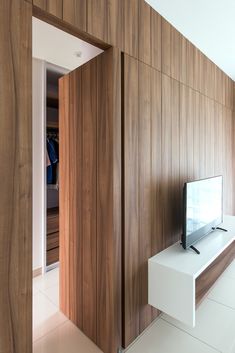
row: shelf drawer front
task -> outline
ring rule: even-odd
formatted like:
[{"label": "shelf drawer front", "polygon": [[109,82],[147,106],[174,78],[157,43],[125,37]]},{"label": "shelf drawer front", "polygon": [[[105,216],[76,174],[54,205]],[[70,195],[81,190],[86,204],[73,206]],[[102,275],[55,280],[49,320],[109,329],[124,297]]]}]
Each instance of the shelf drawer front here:
[{"label": "shelf drawer front", "polygon": [[57,214],[55,215],[51,215],[47,216],[47,234],[54,233],[59,231],[59,215]]},{"label": "shelf drawer front", "polygon": [[59,247],[59,232],[55,232],[57,233],[52,233],[47,235],[47,251],[53,249],[57,247]]},{"label": "shelf drawer front", "polygon": [[47,251],[47,266],[48,266],[59,261],[59,247],[52,249]]}]

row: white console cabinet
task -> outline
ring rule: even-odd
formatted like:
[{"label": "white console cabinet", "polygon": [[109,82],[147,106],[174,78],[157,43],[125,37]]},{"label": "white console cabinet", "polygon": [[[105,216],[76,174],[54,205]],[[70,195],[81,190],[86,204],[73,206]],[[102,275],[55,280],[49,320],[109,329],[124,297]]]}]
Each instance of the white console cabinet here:
[{"label": "white console cabinet", "polygon": [[149,259],[148,264],[148,298],[149,304],[178,320],[194,328],[195,324],[196,298],[196,279],[235,239],[235,217],[231,216],[224,216],[224,221],[221,227],[226,228],[229,232],[225,232],[217,230],[211,233],[199,241],[195,246],[200,251],[200,255],[196,254],[192,249],[184,250],[179,242],[173,245]]}]

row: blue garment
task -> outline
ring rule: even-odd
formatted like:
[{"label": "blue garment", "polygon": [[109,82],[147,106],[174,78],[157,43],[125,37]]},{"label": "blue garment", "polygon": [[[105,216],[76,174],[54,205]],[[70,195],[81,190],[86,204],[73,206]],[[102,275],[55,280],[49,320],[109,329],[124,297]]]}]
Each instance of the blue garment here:
[{"label": "blue garment", "polygon": [[54,141],[51,139],[47,139],[47,149],[49,157],[50,160],[52,164],[54,164],[58,162],[59,161],[58,156],[57,150],[57,146],[55,146],[55,141]]},{"label": "blue garment", "polygon": [[47,167],[47,184],[53,184],[53,170],[52,165],[48,166]]},{"label": "blue garment", "polygon": [[59,160],[59,155],[58,157],[59,151],[59,147],[57,142],[53,139],[47,139],[47,150],[51,165],[47,166],[47,184],[55,184],[56,182],[56,164],[57,164]]}]

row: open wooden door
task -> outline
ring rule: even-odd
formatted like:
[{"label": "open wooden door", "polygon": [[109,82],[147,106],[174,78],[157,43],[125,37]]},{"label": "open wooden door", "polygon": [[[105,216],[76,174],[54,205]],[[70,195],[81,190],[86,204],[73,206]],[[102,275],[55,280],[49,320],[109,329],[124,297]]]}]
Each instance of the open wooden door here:
[{"label": "open wooden door", "polygon": [[116,353],[121,344],[121,214],[121,53],[116,49],[111,48],[89,62],[60,79],[59,88],[60,112],[60,307],[67,317],[71,320],[106,353]]}]

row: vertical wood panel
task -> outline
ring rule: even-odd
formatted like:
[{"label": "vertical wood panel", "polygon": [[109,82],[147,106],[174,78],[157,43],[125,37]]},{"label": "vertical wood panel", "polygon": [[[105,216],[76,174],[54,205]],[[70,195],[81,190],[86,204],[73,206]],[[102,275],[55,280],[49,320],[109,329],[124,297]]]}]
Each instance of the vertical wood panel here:
[{"label": "vertical wood panel", "polygon": [[194,131],[194,114],[195,110],[194,99],[194,91],[190,88],[187,87],[186,90],[188,90],[188,96],[186,104],[187,104],[187,118],[187,142],[186,146],[187,150],[187,171],[188,181],[191,181],[195,179],[194,172],[194,137],[193,139]]},{"label": "vertical wood panel", "polygon": [[180,149],[179,142],[179,123],[179,83],[164,75],[162,75],[162,167],[162,204],[163,216],[162,216],[164,240],[164,247],[171,245],[178,237],[178,222],[175,215],[174,202],[179,196],[179,153]]},{"label": "vertical wood panel", "polygon": [[180,82],[186,84],[187,84],[187,40],[182,34],[180,37],[180,48],[181,52],[180,57],[181,55],[180,66]]},{"label": "vertical wood panel", "polygon": [[201,53],[199,49],[195,47],[195,76],[194,87],[196,91],[200,92],[201,86],[200,74],[201,68]]},{"label": "vertical wood panel", "polygon": [[[157,70],[152,70],[151,73],[151,139],[151,202],[152,206],[151,213],[151,257],[163,249],[162,224],[162,216],[161,211],[162,211],[161,188],[161,152],[162,154],[161,145],[161,123],[162,125],[161,116],[161,73],[156,71]],[[156,318],[159,314],[158,310],[152,307],[152,320]]]},{"label": "vertical wood panel", "polygon": [[138,41],[139,33],[139,1],[135,0],[123,0],[124,4],[124,52],[136,58],[138,58],[138,47],[139,39]]},{"label": "vertical wood panel", "polygon": [[[125,237],[124,252],[124,299],[125,303],[124,312],[124,332],[123,343],[126,348],[139,334],[139,247],[138,243],[139,221],[139,183],[138,172],[139,168],[138,161],[138,153],[139,149],[138,140],[138,133],[139,129],[138,122],[138,61],[125,55],[124,66],[124,133],[125,149],[124,147],[125,159],[124,169],[125,189],[125,216],[124,231]],[[131,100],[130,97],[130,91],[131,93]]]},{"label": "vertical wood panel", "polygon": [[206,158],[205,154],[206,136],[206,98],[204,95],[200,95],[200,117],[199,121],[200,139],[200,152],[199,150],[200,156],[200,177],[203,178],[206,176]]},{"label": "vertical wood panel", "polygon": [[47,11],[53,15],[62,19],[63,7],[63,0],[47,0]]},{"label": "vertical wood panel", "polygon": [[181,39],[180,34],[172,25],[171,28],[171,59],[170,57],[171,63],[171,77],[179,81],[180,79],[180,70],[181,52],[180,41]]},{"label": "vertical wood panel", "polygon": [[[69,220],[69,237],[70,237],[68,258],[69,264],[67,269],[68,273],[69,283],[67,290],[69,289],[69,314],[72,320],[79,328],[83,328],[83,286],[80,285],[83,283],[83,253],[82,222],[83,218],[82,209],[82,199],[78,196],[82,194],[82,176],[81,169],[83,168],[82,161],[82,119],[76,118],[82,115],[82,77],[81,71],[73,71],[70,76],[69,85],[69,95],[64,88],[65,94],[68,94],[69,107],[68,108],[66,121],[64,123],[68,129],[68,134],[64,140],[60,142],[60,146],[64,151],[65,164],[68,160],[69,166],[64,171],[69,175],[64,175],[65,180],[61,178],[61,182],[65,182],[64,188],[68,188],[68,194],[64,193],[65,201],[65,208],[69,194],[69,203],[68,208],[62,209],[60,215],[60,225],[64,223],[67,214],[63,212],[68,212]],[[70,148],[76,152],[67,155]],[[63,200],[60,203],[60,210],[63,206]],[[69,179],[69,184],[65,183]],[[77,272],[77,268],[82,269]],[[66,149],[67,142],[69,145]],[[63,269],[60,266],[60,271]],[[61,103],[63,108],[63,101]],[[63,127],[59,129],[62,131]],[[64,164],[60,162],[62,166]],[[61,170],[61,173],[65,172]],[[76,104],[73,103],[75,100]]]},{"label": "vertical wood panel", "polygon": [[87,32],[102,40],[107,41],[107,19],[108,15],[107,10],[107,0],[97,0],[95,1],[91,0],[87,0]]},{"label": "vertical wood panel", "polygon": [[124,46],[124,9],[123,2],[126,0],[111,0],[107,1],[107,3],[108,8],[107,13],[108,18],[107,21],[107,39],[108,43],[123,50]]},{"label": "vertical wood panel", "polygon": [[180,168],[181,182],[182,184],[187,180],[188,176],[188,156],[187,151],[188,153],[187,144],[187,124],[188,118],[188,100],[189,98],[188,93],[188,89],[185,85],[181,84],[180,87]]},{"label": "vertical wood panel", "polygon": [[63,20],[75,26],[75,27],[80,29],[86,31],[86,6],[87,0],[63,0]]},{"label": "vertical wood panel", "polygon": [[151,323],[152,315],[151,307],[148,304],[148,269],[147,262],[152,253],[151,248],[151,170],[151,110],[150,106],[151,102],[151,77],[152,73],[150,67],[142,63],[139,63],[139,128],[139,151],[138,155],[139,161],[139,213],[139,244],[142,244],[139,248],[139,266],[140,284],[139,288],[140,296],[140,329],[140,333]]},{"label": "vertical wood panel", "polygon": [[[121,258],[121,224],[120,220],[121,214],[121,199],[120,180],[116,179],[120,176],[121,167],[120,163],[121,153],[121,96],[120,98],[121,90],[120,81],[121,77],[120,66],[120,51],[111,49],[97,57],[98,90],[97,105],[98,112],[97,125],[97,189],[97,284],[97,345],[105,352],[115,352],[121,344],[120,329],[121,310],[120,305],[121,289],[120,276],[121,270],[120,266]],[[113,145],[114,138],[117,144]]]},{"label": "vertical wood panel", "polygon": [[0,94],[0,132],[1,136],[0,143],[0,158],[2,167],[0,173],[1,178],[0,227],[0,279],[1,283],[0,300],[0,351],[10,353],[22,352],[31,353],[32,349],[32,189],[32,109],[31,105],[32,77],[31,25],[32,7],[29,3],[22,0],[0,1],[0,75],[1,79]]},{"label": "vertical wood panel", "polygon": [[70,223],[69,210],[70,212],[69,191],[70,183],[66,182],[69,180],[70,160],[67,152],[70,148],[69,144],[70,138],[69,124],[71,120],[69,108],[69,97],[70,91],[69,76],[68,76],[59,81],[59,101],[60,107],[59,112],[59,123],[60,131],[63,131],[60,137],[60,161],[59,165],[60,179],[60,186],[61,192],[59,193],[60,213],[59,215],[60,219],[60,252],[59,257],[62,265],[60,268],[60,307],[66,316],[70,317],[70,315],[74,321],[76,316],[71,316],[70,310],[70,292],[69,253],[70,250],[69,245],[69,239],[66,238],[70,236]]},{"label": "vertical wood panel", "polygon": [[[97,305],[97,294],[96,290],[97,286],[97,246],[96,221],[96,202],[97,158],[96,154],[97,144],[96,136],[97,132],[97,72],[97,64],[96,60],[91,60],[93,61],[86,64],[82,67],[82,84],[81,88],[82,92],[82,168],[82,221],[83,226],[82,230],[83,238],[83,298],[83,330],[86,335],[96,342],[97,319],[96,315]],[[77,195],[78,199],[81,196]]]},{"label": "vertical wood panel", "polygon": [[233,207],[233,193],[230,191],[233,191],[233,183],[232,178],[233,180],[232,172],[232,168],[233,168],[232,164],[233,160],[232,145],[233,138],[232,133],[232,111],[227,108],[226,109],[226,114],[227,116],[225,125],[226,137],[226,185],[225,185],[227,193],[226,204],[225,212],[228,214],[231,214]]},{"label": "vertical wood panel", "polygon": [[187,60],[186,64],[187,72],[187,85],[192,88],[194,88],[195,80],[195,48],[193,44],[188,41],[187,42]]},{"label": "vertical wood panel", "polygon": [[[194,157],[193,156],[194,162],[194,175],[195,179],[200,179],[201,172],[200,169],[200,145],[201,141],[200,132],[200,93],[199,93],[195,91],[194,94],[194,113],[193,132],[193,137],[194,147],[193,151]],[[210,147],[213,148],[213,146]]]},{"label": "vertical wood panel", "polygon": [[37,6],[42,9],[45,10],[47,9],[47,0],[33,0],[33,4],[36,6]]},{"label": "vertical wood panel", "polygon": [[223,130],[222,107],[219,103],[215,103],[215,112],[214,116],[215,122],[215,137],[214,142],[215,150],[214,148],[215,162],[214,169],[215,175],[222,175],[223,171],[222,169],[223,159],[223,135],[222,137]]},{"label": "vertical wood panel", "polygon": [[161,39],[162,35],[161,32],[162,28],[161,23],[161,16],[155,11],[151,8],[151,30],[150,28],[151,41],[150,46],[151,44],[151,65],[158,70],[161,71],[161,52],[162,46]]},{"label": "vertical wood panel", "polygon": [[95,1],[91,0],[87,0],[87,31],[94,36],[116,47],[123,48],[123,38],[124,34],[123,11],[124,10],[123,3],[124,0],[99,0]]},{"label": "vertical wood panel", "polygon": [[162,73],[163,73],[169,76],[171,75],[171,26],[169,22],[162,18],[162,43],[162,64],[161,69]]},{"label": "vertical wood panel", "polygon": [[171,80],[171,132],[172,146],[171,157],[172,155],[171,166],[172,169],[171,174],[171,180],[170,191],[172,195],[172,204],[170,205],[172,216],[172,238],[168,240],[172,243],[176,242],[180,238],[181,234],[181,221],[182,195],[182,191],[180,183],[180,116],[179,118],[180,109],[179,105],[180,101],[180,90],[179,83],[175,80]]},{"label": "vertical wood panel", "polygon": [[161,167],[162,171],[162,187],[161,185],[162,192],[162,220],[163,228],[164,244],[164,248],[170,245],[172,234],[172,221],[170,209],[171,201],[171,195],[170,191],[171,177],[172,140],[171,129],[171,79],[163,74],[162,77],[162,163]]},{"label": "vertical wood panel", "polygon": [[141,61],[150,65],[151,63],[151,7],[143,0],[138,0],[139,2],[139,44],[138,46],[139,54],[138,56]]}]

